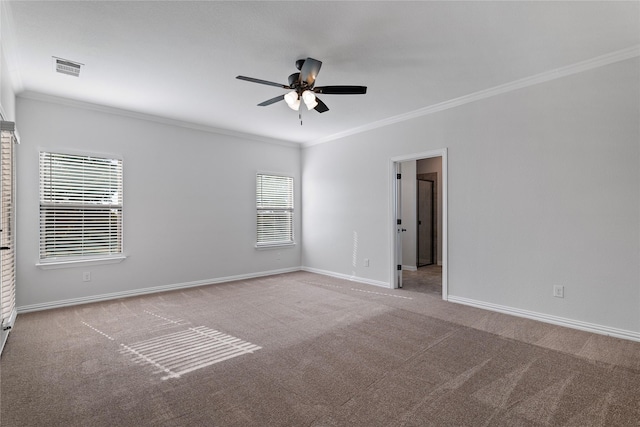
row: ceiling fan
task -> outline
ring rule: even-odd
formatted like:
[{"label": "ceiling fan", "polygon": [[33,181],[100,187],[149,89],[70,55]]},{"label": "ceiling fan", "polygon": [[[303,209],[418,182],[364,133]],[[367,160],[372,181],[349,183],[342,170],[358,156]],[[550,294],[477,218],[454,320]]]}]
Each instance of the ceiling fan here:
[{"label": "ceiling fan", "polygon": [[283,89],[291,90],[290,92],[270,99],[258,104],[258,106],[267,106],[283,100],[294,110],[298,111],[301,103],[304,102],[308,110],[314,109],[320,113],[330,110],[315,94],[348,95],[366,94],[367,86],[348,86],[344,85],[334,86],[321,86],[315,87],[315,81],[322,64],[321,61],[311,58],[297,60],[295,64],[299,72],[291,74],[288,78],[288,85],[278,83],[244,76],[237,76],[238,79],[261,84],[279,87]]}]

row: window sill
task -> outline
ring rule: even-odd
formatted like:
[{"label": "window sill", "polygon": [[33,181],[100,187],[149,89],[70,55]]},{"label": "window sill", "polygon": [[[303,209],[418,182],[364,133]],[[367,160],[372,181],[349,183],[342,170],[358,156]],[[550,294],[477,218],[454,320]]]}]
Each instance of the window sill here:
[{"label": "window sill", "polygon": [[261,245],[256,244],[255,247],[258,250],[278,249],[281,248],[293,247],[297,244],[294,242],[290,243],[284,243],[264,244],[259,244]]},{"label": "window sill", "polygon": [[112,264],[120,263],[128,257],[123,255],[121,256],[99,258],[79,259],[59,261],[44,261],[36,263],[36,266],[43,270],[67,268],[85,266]]}]

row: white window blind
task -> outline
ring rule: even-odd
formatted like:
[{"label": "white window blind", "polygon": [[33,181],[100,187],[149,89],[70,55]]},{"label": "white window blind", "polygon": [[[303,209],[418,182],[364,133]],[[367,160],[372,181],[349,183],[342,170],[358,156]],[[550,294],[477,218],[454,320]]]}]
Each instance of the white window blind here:
[{"label": "white window blind", "polygon": [[40,152],[40,259],[46,261],[65,260],[88,257],[99,258],[122,254],[123,165],[120,159],[46,152]]},{"label": "white window blind", "polygon": [[294,198],[293,177],[262,174],[257,174],[257,189],[256,193],[257,207],[257,246],[262,246],[292,244],[294,241],[293,226]]},{"label": "white window blind", "polygon": [[[16,317],[15,296],[15,184],[15,165],[14,148],[17,141],[14,134],[12,122],[2,122],[0,149],[0,243],[2,249],[0,253],[0,323],[2,329],[0,350],[6,338],[6,331],[11,328]],[[5,124],[10,124],[10,132],[5,129]]]}]

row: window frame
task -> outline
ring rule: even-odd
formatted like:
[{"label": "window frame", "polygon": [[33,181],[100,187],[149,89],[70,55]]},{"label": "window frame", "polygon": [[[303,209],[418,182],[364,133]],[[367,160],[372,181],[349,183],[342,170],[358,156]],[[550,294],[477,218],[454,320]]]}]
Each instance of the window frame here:
[{"label": "window frame", "polygon": [[[295,235],[295,178],[292,174],[262,171],[258,171],[255,178],[256,204],[256,231],[255,236],[256,240],[255,249],[266,249],[296,246]],[[261,176],[266,177],[285,178],[290,181],[290,190],[288,192],[291,197],[290,207],[267,207],[260,205],[259,192],[259,180]],[[291,239],[274,241],[260,240],[260,225],[261,219],[260,214],[269,212],[274,213],[286,213],[290,214],[290,227],[288,231]]]},{"label": "window frame", "polygon": [[[124,229],[124,161],[122,155],[73,150],[38,148],[38,183],[39,187],[38,196],[38,260],[36,265],[42,269],[53,269],[85,265],[96,265],[118,263],[127,258],[124,251],[125,246]],[[42,188],[43,182],[41,173],[43,152],[49,155],[68,156],[84,158],[96,158],[119,162],[120,172],[120,181],[118,189],[120,192],[119,203],[109,204],[99,209],[95,204],[85,203],[84,206],[89,207],[94,210],[119,209],[119,224],[118,241],[119,251],[108,253],[96,253],[92,254],[42,257],[44,233],[42,226],[43,205],[48,205],[43,200]],[[73,209],[82,210],[84,204],[76,203],[69,207]]]}]

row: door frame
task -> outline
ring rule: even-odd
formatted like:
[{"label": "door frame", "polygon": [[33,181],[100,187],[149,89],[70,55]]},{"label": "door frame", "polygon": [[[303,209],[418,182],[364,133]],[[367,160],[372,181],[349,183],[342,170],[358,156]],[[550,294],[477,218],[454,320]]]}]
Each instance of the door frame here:
[{"label": "door frame", "polygon": [[442,157],[442,204],[441,208],[442,222],[442,296],[443,300],[448,300],[448,186],[448,170],[447,147],[440,149],[394,157],[390,159],[389,166],[390,191],[389,208],[390,225],[389,230],[390,253],[389,255],[390,265],[390,278],[389,282],[394,289],[398,288],[401,283],[401,278],[402,270],[398,273],[397,266],[401,256],[401,232],[398,232],[398,226],[397,222],[400,217],[401,210],[400,209],[402,195],[398,183],[397,175],[400,169],[400,163],[415,160],[438,157]]}]

